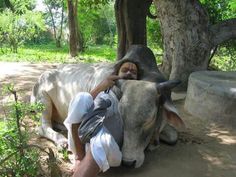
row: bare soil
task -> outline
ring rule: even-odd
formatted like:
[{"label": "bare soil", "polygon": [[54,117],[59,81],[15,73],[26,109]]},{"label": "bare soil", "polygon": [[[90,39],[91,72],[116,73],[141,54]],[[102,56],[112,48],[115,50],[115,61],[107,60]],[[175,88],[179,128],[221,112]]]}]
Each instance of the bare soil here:
[{"label": "bare soil", "polygon": [[[109,171],[98,176],[113,177],[156,177],[160,176],[171,177],[236,177],[236,132],[235,128],[226,126],[226,125],[194,117],[186,112],[183,107],[185,99],[183,98],[174,101],[187,127],[186,131],[180,133],[180,137],[178,143],[174,146],[170,146],[162,144],[155,150],[150,152],[146,152],[146,158],[143,166],[137,169],[132,169],[124,167],[119,167],[108,170]],[[12,63],[0,62],[0,90],[2,89],[2,85],[8,83],[13,83],[20,94],[20,98],[25,101],[29,101],[29,97],[31,93],[32,86],[43,71],[55,68],[58,64],[39,64],[17,63]],[[51,142],[43,138],[38,137],[36,134],[32,134],[32,143],[35,143],[45,148],[50,147],[53,149],[58,158],[59,166],[63,176],[71,176],[71,172],[72,164],[68,161],[64,160],[61,153],[59,153],[55,145]],[[3,113],[3,106],[4,102],[7,98],[3,97],[0,97],[0,112]],[[29,125],[33,130],[36,125],[34,122],[29,120]]]}]

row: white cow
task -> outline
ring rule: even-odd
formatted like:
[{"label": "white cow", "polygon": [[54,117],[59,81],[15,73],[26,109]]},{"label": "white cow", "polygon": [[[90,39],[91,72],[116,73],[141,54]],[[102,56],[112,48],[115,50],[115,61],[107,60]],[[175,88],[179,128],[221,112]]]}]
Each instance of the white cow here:
[{"label": "white cow", "polygon": [[[173,105],[170,96],[170,89],[176,86],[176,82],[169,81],[165,82],[162,75],[159,72],[156,66],[149,67],[151,65],[155,64],[155,60],[149,60],[145,63],[143,58],[138,58],[137,53],[142,57],[147,56],[147,59],[153,56],[152,52],[148,48],[140,46],[134,46],[131,51],[127,53],[123,60],[131,60],[139,63],[139,69],[142,73],[138,78],[146,81],[134,80],[119,82],[118,86],[113,86],[113,91],[120,100],[118,104],[119,114],[122,118],[124,123],[124,134],[122,151],[123,159],[126,164],[133,164],[137,167],[141,166],[144,160],[144,151],[154,134],[157,139],[159,138],[170,144],[176,143],[178,137],[175,129],[166,122],[168,122],[173,125],[183,125],[182,121],[178,115],[177,111]],[[38,81],[33,88],[31,99],[32,102],[39,101],[46,107],[42,114],[41,125],[39,128],[39,134],[51,140],[61,147],[67,144],[67,139],[60,133],[53,129],[53,122],[62,124],[67,116],[70,100],[79,92],[89,92],[98,84],[114,71],[114,67],[119,65],[105,63],[95,64],[87,64],[82,63],[74,65],[65,65],[51,71],[47,71],[41,75]],[[132,58],[132,51],[134,51],[134,58]]]}]

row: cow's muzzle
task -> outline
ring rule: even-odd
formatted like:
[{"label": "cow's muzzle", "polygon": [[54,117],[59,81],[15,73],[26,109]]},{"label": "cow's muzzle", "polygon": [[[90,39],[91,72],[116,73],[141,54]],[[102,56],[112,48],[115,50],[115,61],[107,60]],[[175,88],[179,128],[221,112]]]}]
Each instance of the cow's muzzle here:
[{"label": "cow's muzzle", "polygon": [[122,165],[127,167],[134,168],[136,163],[136,160],[130,161],[126,160],[122,160]]}]

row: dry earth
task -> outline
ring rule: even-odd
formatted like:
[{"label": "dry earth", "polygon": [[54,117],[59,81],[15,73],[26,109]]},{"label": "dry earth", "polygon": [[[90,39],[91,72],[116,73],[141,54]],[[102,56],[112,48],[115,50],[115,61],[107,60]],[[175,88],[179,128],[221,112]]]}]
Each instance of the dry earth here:
[{"label": "dry earth", "polygon": [[[169,177],[236,177],[236,130],[231,127],[228,127],[222,124],[219,124],[194,117],[189,114],[183,109],[184,99],[176,99],[175,103],[187,127],[186,131],[180,133],[180,138],[176,146],[171,146],[161,144],[156,150],[146,153],[146,158],[143,166],[138,169],[131,169],[123,167],[113,168],[103,174],[99,176],[110,177],[160,177],[162,176]],[[13,83],[24,101],[29,101],[29,96],[33,85],[39,76],[43,71],[55,68],[57,64],[39,64],[17,63],[10,63],[0,62],[0,90],[4,83]],[[58,153],[56,147],[49,141],[34,135],[32,141],[33,143],[37,143],[44,147],[50,147],[54,149],[55,153],[58,155],[60,163],[60,168],[64,176],[70,176],[71,163],[62,159],[62,154]],[[5,98],[0,98],[0,111],[4,111],[2,105]],[[182,95],[177,94],[177,97],[183,98]],[[35,123],[31,123],[32,127],[34,127]]]}]

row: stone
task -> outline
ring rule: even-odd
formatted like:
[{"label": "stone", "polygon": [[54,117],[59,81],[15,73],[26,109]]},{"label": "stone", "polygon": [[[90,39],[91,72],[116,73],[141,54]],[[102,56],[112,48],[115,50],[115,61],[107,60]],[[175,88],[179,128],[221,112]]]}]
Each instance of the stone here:
[{"label": "stone", "polygon": [[236,72],[211,71],[199,71],[191,74],[189,78],[187,93],[184,107],[186,111],[195,116],[202,119],[207,119],[212,120],[215,122],[220,122],[231,126],[236,128]]}]

